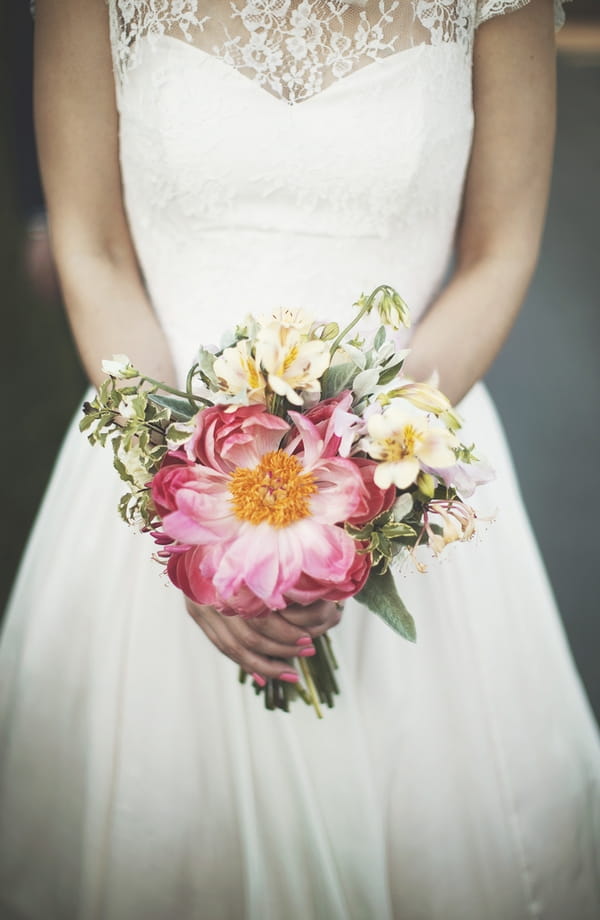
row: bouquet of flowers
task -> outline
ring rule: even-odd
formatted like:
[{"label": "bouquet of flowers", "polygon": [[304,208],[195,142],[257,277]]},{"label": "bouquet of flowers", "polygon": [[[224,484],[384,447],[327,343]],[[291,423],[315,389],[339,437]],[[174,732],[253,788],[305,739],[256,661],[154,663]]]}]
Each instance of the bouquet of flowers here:
[{"label": "bouquet of flowers", "polygon": [[[450,542],[467,540],[474,534],[476,513],[463,499],[493,474],[456,435],[461,423],[446,397],[430,383],[417,383],[401,376],[407,350],[399,352],[389,332],[409,323],[407,306],[395,290],[383,284],[356,302],[357,314],[342,331],[336,323],[315,321],[302,311],[282,309],[263,317],[248,316],[219,350],[201,347],[181,391],[144,375],[122,354],[102,363],[108,376],[92,402],[86,403],[80,426],[93,444],[112,445],[115,468],[128,487],[119,504],[121,516],[152,536],[158,547],[156,555],[171,581],[196,603],[210,605],[225,614],[256,618],[295,604],[305,605],[321,599],[339,602],[354,596],[407,640],[416,641],[415,624],[397,591],[391,568],[403,557],[410,557],[421,572],[426,569],[416,550],[426,543],[436,555]],[[302,697],[321,716],[320,704],[334,705],[337,665],[328,635],[316,639],[314,658],[298,657],[303,684],[269,680],[264,687],[253,682],[269,708],[288,709],[291,701]],[[350,335],[363,317],[376,313],[381,324],[369,338]]]}]

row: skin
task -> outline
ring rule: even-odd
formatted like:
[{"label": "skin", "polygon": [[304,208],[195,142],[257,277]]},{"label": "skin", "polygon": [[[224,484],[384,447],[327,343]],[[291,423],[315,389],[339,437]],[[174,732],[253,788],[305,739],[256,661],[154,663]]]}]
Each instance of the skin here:
[{"label": "skin", "polygon": [[[486,372],[504,342],[522,304],[537,261],[549,190],[555,125],[555,47],[551,0],[532,0],[525,8],[482,24],[476,32],[473,63],[475,132],[456,241],[457,269],[414,332],[405,372],[415,379],[425,379],[437,369],[442,389],[456,404]],[[167,343],[144,289],[123,206],[118,155],[118,128],[105,1],[101,0],[37,0],[35,48],[35,114],[40,161],[52,233],[53,249],[69,319],[81,359],[92,384],[102,382],[101,359],[114,353],[125,353],[150,376],[174,384],[176,376]],[[298,654],[297,640],[320,635],[340,622],[341,610],[325,601],[252,620],[223,616],[186,598],[187,611],[217,648],[249,672],[272,678],[290,671],[285,659]]]}]

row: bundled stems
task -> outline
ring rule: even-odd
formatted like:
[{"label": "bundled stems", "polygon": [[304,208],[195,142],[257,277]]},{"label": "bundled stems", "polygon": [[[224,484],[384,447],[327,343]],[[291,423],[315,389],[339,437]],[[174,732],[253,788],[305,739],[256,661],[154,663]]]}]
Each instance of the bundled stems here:
[{"label": "bundled stems", "polygon": [[[298,698],[313,707],[318,718],[323,719],[322,703],[333,709],[335,695],[339,695],[339,689],[334,673],[338,666],[329,637],[325,634],[313,640],[316,652],[312,658],[298,657],[297,662],[303,678],[303,683],[293,684],[276,679],[270,679],[263,688],[253,681],[254,690],[257,695],[264,694],[265,707],[269,710],[280,709],[288,713],[291,703]],[[239,680],[243,685],[247,680],[248,674],[240,668]]]}]

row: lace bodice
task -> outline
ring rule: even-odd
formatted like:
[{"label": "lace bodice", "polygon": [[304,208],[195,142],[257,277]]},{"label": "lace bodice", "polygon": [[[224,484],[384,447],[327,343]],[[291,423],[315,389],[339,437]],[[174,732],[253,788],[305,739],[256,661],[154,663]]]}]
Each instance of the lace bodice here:
[{"label": "lace bodice", "polygon": [[519,6],[524,0],[366,0],[365,7],[324,0],[108,0],[120,115],[120,149],[126,207],[134,240],[151,297],[183,374],[198,341],[216,344],[225,328],[266,307],[300,306],[323,318],[342,319],[360,293],[386,281],[403,294],[416,320],[426,310],[442,280],[450,258],[472,138],[471,52],[475,27],[491,15]]},{"label": "lace bodice", "polygon": [[[457,43],[468,53],[474,28],[487,18],[527,4],[527,0],[368,0],[233,0],[135,0],[114,0],[111,5],[116,67],[122,80],[136,61],[139,39],[147,36],[151,41],[163,36],[175,37],[208,53],[237,69],[273,94],[292,103],[301,102],[357,69],[419,44]],[[563,22],[562,4],[556,0],[556,22],[559,27]]]}]

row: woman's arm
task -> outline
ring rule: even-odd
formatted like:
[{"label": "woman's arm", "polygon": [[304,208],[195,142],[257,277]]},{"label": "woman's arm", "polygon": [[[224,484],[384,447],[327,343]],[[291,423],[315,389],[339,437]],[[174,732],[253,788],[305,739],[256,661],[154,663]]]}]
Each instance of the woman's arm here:
[{"label": "woman's arm", "polygon": [[[166,341],[145,292],[124,212],[118,156],[118,126],[108,33],[108,17],[105,0],[38,0],[36,5],[35,80],[36,125],[42,175],[48,206],[54,251],[69,317],[80,354],[92,382],[102,380],[101,359],[116,353],[125,353],[150,376],[174,383],[174,372]],[[218,649],[261,679],[284,675],[284,679],[297,680],[297,673],[290,670],[286,660],[297,654],[314,655],[310,640],[338,622],[341,615],[335,604],[323,601],[303,609],[289,608],[286,619],[277,614],[248,622],[239,617],[225,617],[210,608],[187,602],[187,610]]]},{"label": "woman's arm", "polygon": [[34,59],[34,95],[36,130],[41,170],[48,209],[54,253],[68,315],[80,356],[91,381],[97,384],[103,379],[101,360],[115,353],[125,353],[149,375],[173,383],[174,372],[167,343],[144,289],[123,206],[118,151],[118,121],[109,41],[108,14],[105,0],[37,0]]},{"label": "woman's arm", "polygon": [[415,379],[426,379],[435,368],[440,372],[440,387],[456,404],[489,368],[509,333],[526,294],[537,261],[549,189],[555,125],[555,49],[552,0],[534,0],[517,12],[495,17],[478,28],[474,45],[473,98],[475,117],[474,139],[457,239],[457,266],[454,275],[413,333],[412,351],[404,370]]}]

